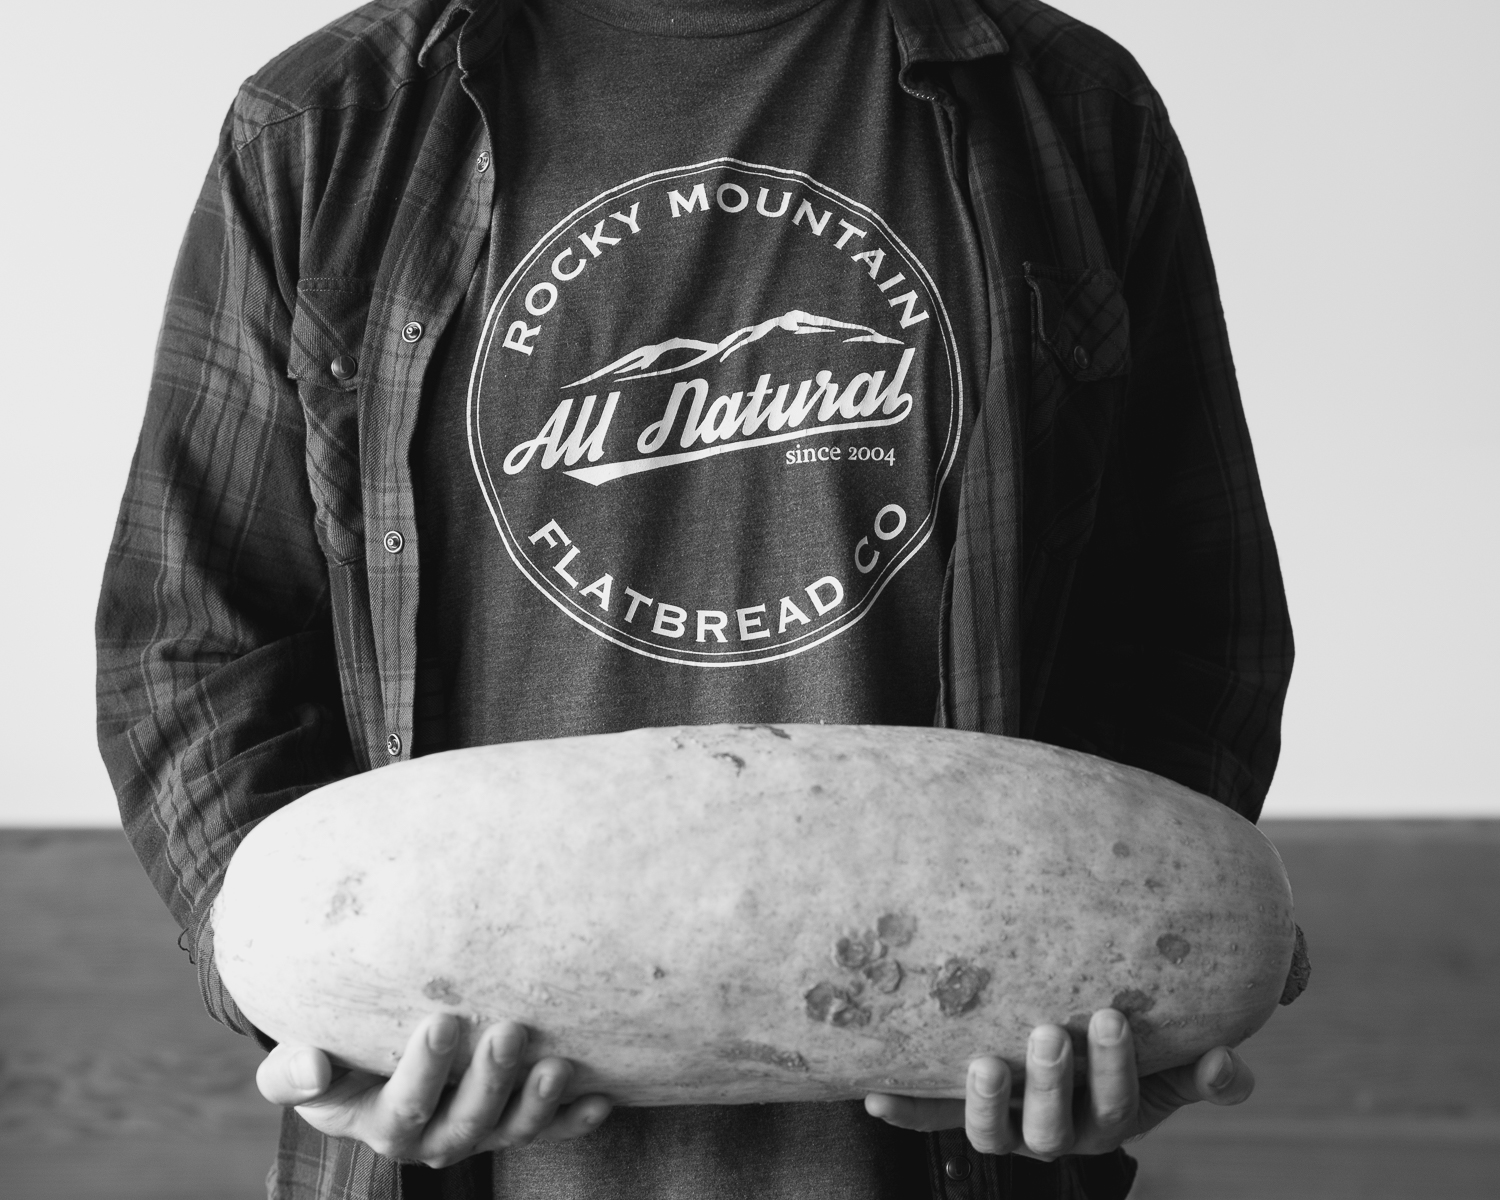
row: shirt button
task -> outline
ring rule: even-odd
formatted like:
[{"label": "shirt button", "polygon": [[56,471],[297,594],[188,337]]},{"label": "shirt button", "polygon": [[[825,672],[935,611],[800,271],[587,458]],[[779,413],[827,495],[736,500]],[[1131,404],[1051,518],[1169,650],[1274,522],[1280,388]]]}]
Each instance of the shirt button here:
[{"label": "shirt button", "polygon": [[947,1160],[945,1164],[945,1172],[949,1178],[957,1181],[967,1179],[971,1172],[971,1163],[966,1157],[956,1156]]},{"label": "shirt button", "polygon": [[404,341],[408,343],[414,343],[420,340],[424,331],[423,325],[415,320],[406,324],[403,328],[401,334]]},{"label": "shirt button", "polygon": [[395,757],[400,755],[402,747],[402,740],[398,734],[394,733],[390,733],[386,740],[386,748],[389,755]]},{"label": "shirt button", "polygon": [[358,367],[357,361],[351,356],[344,354],[340,354],[333,359],[330,364],[330,371],[338,379],[342,381],[348,381],[356,375]]},{"label": "shirt button", "polygon": [[385,533],[383,540],[384,547],[389,553],[394,554],[400,553],[404,546],[404,537],[398,530],[390,530]]},{"label": "shirt button", "polygon": [[482,174],[488,169],[491,160],[489,152],[483,151],[479,153],[476,162],[476,174]]},{"label": "shirt button", "polygon": [[1090,355],[1086,348],[1081,345],[1076,345],[1074,349],[1072,357],[1076,367],[1080,370],[1088,370],[1090,363]]}]

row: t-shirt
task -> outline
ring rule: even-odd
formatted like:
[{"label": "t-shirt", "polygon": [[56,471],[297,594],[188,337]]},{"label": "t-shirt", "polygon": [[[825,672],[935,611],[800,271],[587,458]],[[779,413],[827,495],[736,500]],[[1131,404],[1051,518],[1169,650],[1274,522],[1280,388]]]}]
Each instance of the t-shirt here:
[{"label": "t-shirt", "polygon": [[[953,535],[956,476],[988,341],[981,259],[935,105],[898,88],[895,35],[883,0],[639,3],[634,0],[533,0],[517,11],[498,55],[473,81],[491,124],[497,195],[490,247],[442,348],[413,451],[422,557],[416,752],[677,723],[818,721],[929,725],[936,705],[942,577]],[[922,1139],[871,1119],[857,1103],[620,1110],[588,1138],[497,1156],[497,1196],[892,1197],[926,1189]]]}]

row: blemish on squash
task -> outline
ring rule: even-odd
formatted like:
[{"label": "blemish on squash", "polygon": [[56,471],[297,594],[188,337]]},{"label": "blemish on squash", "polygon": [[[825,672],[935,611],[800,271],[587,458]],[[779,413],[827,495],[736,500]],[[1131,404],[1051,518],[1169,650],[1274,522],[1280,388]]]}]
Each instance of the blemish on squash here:
[{"label": "blemish on squash", "polygon": [[846,970],[859,971],[886,955],[886,947],[870,930],[861,934],[839,937],[834,944],[831,954],[834,964]]},{"label": "blemish on squash", "polygon": [[871,1016],[870,1010],[862,1005],[854,998],[858,993],[823,980],[804,994],[807,1016],[815,1022],[830,1024],[840,1028],[864,1026],[869,1023]]},{"label": "blemish on squash", "polygon": [[979,1002],[982,993],[991,978],[987,969],[973,965],[969,960],[959,957],[951,957],[942,964],[929,987],[929,994],[938,1001],[942,1013],[947,1016],[960,1015],[973,1009]]},{"label": "blemish on squash", "polygon": [[888,913],[881,916],[876,923],[876,934],[884,942],[893,946],[902,947],[910,943],[916,933],[917,923],[915,918],[903,913]]},{"label": "blemish on squash", "polygon": [[1162,889],[1166,886],[1162,881],[1153,877],[1148,877],[1145,881],[1144,886],[1149,890],[1154,892]]},{"label": "blemish on squash", "polygon": [[1117,992],[1111,1002],[1111,1007],[1125,1016],[1133,1034],[1138,1037],[1144,1036],[1152,1032],[1153,1025],[1145,1019],[1145,1015],[1155,1006],[1156,1001],[1154,997],[1139,989],[1128,989]]},{"label": "blemish on squash", "polygon": [[334,923],[348,916],[357,916],[362,912],[356,888],[364,881],[364,873],[356,872],[338,881],[325,918],[328,923]]},{"label": "blemish on squash", "polygon": [[666,977],[666,972],[659,966],[652,966],[652,979],[659,980]]},{"label": "blemish on squash", "polygon": [[871,1019],[871,1011],[867,1008],[856,1003],[851,1003],[835,1009],[830,1015],[829,1022],[837,1027],[861,1027],[868,1024]]},{"label": "blemish on squash", "polygon": [[1190,953],[1192,948],[1190,943],[1179,935],[1168,932],[1157,939],[1156,946],[1159,952],[1174,965],[1180,965]]},{"label": "blemish on squash", "polygon": [[886,958],[865,967],[863,973],[877,991],[887,995],[893,993],[899,988],[903,978],[903,970],[900,963],[894,959]]},{"label": "blemish on squash", "polygon": [[754,1061],[795,1071],[806,1071],[810,1068],[799,1052],[779,1050],[768,1044],[748,1040],[735,1042],[721,1051],[721,1057],[733,1061]]},{"label": "blemish on squash", "polygon": [[1114,856],[1122,858],[1130,857],[1131,853],[1130,848],[1122,841],[1116,841],[1112,847],[1112,852]]},{"label": "blemish on squash", "polygon": [[834,1004],[842,998],[847,1000],[847,993],[826,981],[822,981],[804,994],[805,1010],[811,1020],[822,1023],[827,1021]]},{"label": "blemish on squash", "polygon": [[716,759],[722,759],[732,762],[735,766],[737,774],[745,768],[746,764],[745,760],[738,755],[728,752],[718,752],[712,756]]},{"label": "blemish on squash", "polygon": [[452,981],[444,977],[439,976],[430,980],[422,989],[424,995],[429,999],[450,1005],[457,1005],[461,1003],[463,998]]},{"label": "blemish on squash", "polygon": [[1115,998],[1110,1003],[1110,1008],[1128,1017],[1143,1016],[1157,1006],[1157,999],[1135,986],[1122,992],[1115,992]]}]

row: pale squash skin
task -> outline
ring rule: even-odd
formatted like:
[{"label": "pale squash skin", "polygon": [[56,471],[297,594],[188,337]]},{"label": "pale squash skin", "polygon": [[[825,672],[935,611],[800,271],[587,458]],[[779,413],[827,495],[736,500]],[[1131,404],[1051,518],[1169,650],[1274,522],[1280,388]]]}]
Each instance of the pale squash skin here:
[{"label": "pale squash skin", "polygon": [[212,917],[221,977],[249,1019],[273,1038],[314,1044],[344,1062],[388,1075],[419,1018],[443,1010],[471,1020],[468,1037],[498,1018],[530,1027],[529,1057],[558,1054],[577,1064],[569,1095],[602,1092],[629,1106],[839,1099],[880,1092],[960,1098],[972,1058],[998,1053],[1021,1075],[1029,1030],[1045,1022],[1067,1025],[1081,1050],[1090,1013],[1111,1006],[1130,1017],[1143,1076],[1248,1038],[1275,1010],[1294,955],[1292,894],[1277,852],[1252,824],[1219,803],[1145,772],[1035,742],[935,729],[789,725],[688,727],[505,745],[438,754],[319,788],[261,823],[236,851]]}]

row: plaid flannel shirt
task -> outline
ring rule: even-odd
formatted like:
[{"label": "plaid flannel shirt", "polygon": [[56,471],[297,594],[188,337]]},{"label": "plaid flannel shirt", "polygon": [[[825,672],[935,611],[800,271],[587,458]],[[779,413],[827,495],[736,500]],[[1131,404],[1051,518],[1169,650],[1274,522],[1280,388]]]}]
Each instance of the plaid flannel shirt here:
[{"label": "plaid flannel shirt", "polygon": [[[293,47],[244,84],[231,110],[173,277],[146,416],[109,556],[98,617],[100,741],[130,840],[186,937],[211,1013],[241,1032],[253,1032],[217,979],[208,912],[236,844],[259,819],[319,784],[409,756],[415,679],[419,552],[408,451],[433,352],[453,318],[486,240],[494,188],[491,120],[468,82],[498,48],[514,0],[376,0]],[[940,724],[1046,740],[1156,771],[1256,817],[1274,769],[1293,647],[1279,571],[1234,375],[1211,260],[1187,165],[1160,101],[1129,54],[1098,33],[1034,0],[889,0],[902,57],[900,85],[944,110],[948,164],[967,193],[983,248],[994,350],[961,482],[958,524],[936,636],[943,640]],[[357,1143],[323,1138],[288,1112],[275,1177],[279,1197],[489,1196],[487,1155],[442,1172],[396,1165]],[[1051,1163],[979,1155],[969,1176],[953,1180],[941,1165],[967,1149],[962,1130],[930,1137],[934,1197],[1123,1197],[1134,1169],[1124,1154]],[[426,331],[415,344],[400,334],[414,320]]]}]

